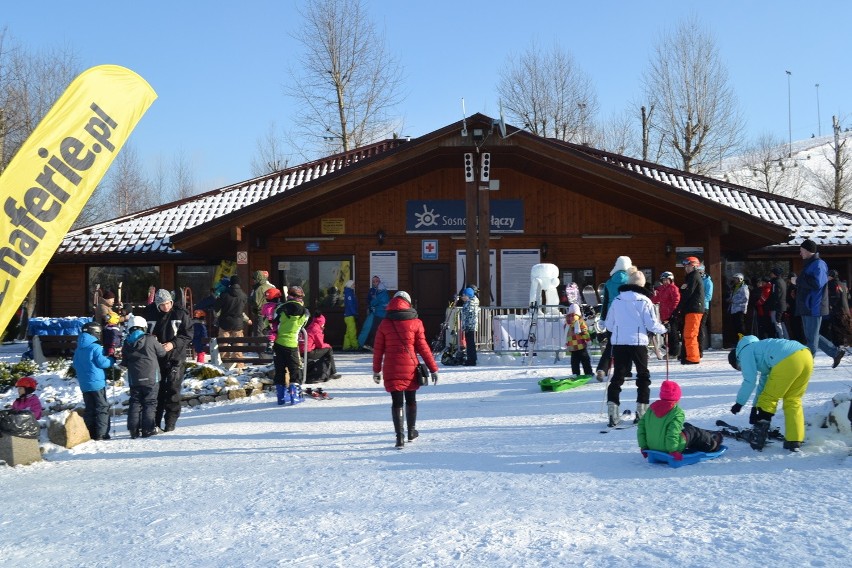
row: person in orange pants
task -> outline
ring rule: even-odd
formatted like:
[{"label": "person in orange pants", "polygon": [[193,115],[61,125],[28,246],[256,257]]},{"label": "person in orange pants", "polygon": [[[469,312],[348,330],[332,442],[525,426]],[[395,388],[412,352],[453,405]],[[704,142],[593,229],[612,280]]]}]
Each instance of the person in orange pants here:
[{"label": "person in orange pants", "polygon": [[742,372],[743,380],[731,412],[736,415],[747,402],[756,386],[757,393],[749,422],[754,425],[751,445],[753,449],[761,450],[765,444],[771,420],[776,411],[778,401],[783,400],[785,420],[785,437],[784,448],[793,451],[798,451],[804,439],[805,429],[802,399],[813,371],[813,357],[808,348],[797,341],[781,339],[769,339],[759,340],[754,336],[748,335],[743,337],[729,354],[729,363]]},{"label": "person in orange pants", "polygon": [[684,259],[683,263],[685,270],[685,279],[680,291],[681,297],[676,312],[683,317],[683,326],[682,331],[684,348],[681,357],[681,364],[700,364],[701,356],[698,342],[701,320],[705,310],[705,300],[703,280],[696,268],[702,264],[697,257],[691,256]]}]

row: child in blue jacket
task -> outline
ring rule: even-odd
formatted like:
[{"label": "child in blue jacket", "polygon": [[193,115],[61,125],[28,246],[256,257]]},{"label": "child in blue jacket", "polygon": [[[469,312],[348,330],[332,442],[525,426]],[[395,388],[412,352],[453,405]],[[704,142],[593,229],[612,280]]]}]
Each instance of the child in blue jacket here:
[{"label": "child in blue jacket", "polygon": [[785,437],[784,448],[793,451],[798,451],[804,438],[804,417],[802,407],[802,399],[813,371],[813,357],[809,349],[797,341],[782,339],[759,339],[753,335],[743,337],[729,354],[729,363],[742,372],[743,381],[730,412],[737,414],[748,401],[756,387],[756,396],[749,423],[754,425],[754,434],[751,444],[753,449],[760,450],[764,447],[772,418],[776,412],[778,400],[783,399],[785,419]]},{"label": "child in blue jacket", "polygon": [[89,322],[84,325],[78,339],[78,344],[73,356],[73,365],[80,388],[82,392],[85,406],[84,419],[91,438],[95,440],[106,440],[110,439],[109,403],[106,395],[106,378],[104,370],[111,367],[115,364],[114,358],[108,357],[104,354],[104,349],[100,343],[102,331],[101,326],[95,322]]}]

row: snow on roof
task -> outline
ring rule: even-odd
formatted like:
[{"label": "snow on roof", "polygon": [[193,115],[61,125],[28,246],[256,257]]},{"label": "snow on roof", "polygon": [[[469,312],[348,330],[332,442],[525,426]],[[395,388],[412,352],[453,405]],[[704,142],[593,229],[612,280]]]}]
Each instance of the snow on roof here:
[{"label": "snow on roof", "polygon": [[403,142],[394,138],[284,170],[258,178],[210,191],[202,194],[71,231],[64,238],[57,251],[58,255],[77,254],[106,254],[115,255],[145,253],[157,253],[171,255],[182,254],[172,247],[171,236],[289,190],[300,185],[357,163],[361,160],[384,152]]},{"label": "snow on roof", "polygon": [[784,227],[790,230],[791,236],[789,241],[773,245],[769,248],[795,246],[808,237],[821,245],[852,245],[852,215],[847,213],[713,179],[622,156],[582,147],[582,151],[607,163],[612,164],[695,195]]},{"label": "snow on roof", "polygon": [[[353,165],[366,158],[381,154],[399,145],[404,141],[393,139],[367,146],[195,196],[69,232],[60,245],[57,254],[104,254],[115,255],[145,253],[180,255],[172,246],[171,236],[258,202],[275,196],[305,183]],[[791,240],[772,247],[794,246],[807,237],[822,245],[852,245],[852,215],[838,211],[642,161],[585,147],[571,146],[608,164],[631,171],[653,180],[785,227],[791,231]]]}]

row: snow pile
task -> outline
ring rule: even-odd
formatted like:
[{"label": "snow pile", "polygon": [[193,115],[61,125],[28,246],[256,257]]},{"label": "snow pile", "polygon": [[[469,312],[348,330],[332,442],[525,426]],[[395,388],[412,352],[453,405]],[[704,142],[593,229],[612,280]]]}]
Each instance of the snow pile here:
[{"label": "snow pile", "polygon": [[[770,557],[775,565],[833,565],[852,555],[848,490],[852,481],[849,431],[820,427],[834,396],[848,395],[852,380],[852,362],[831,370],[831,359],[821,354],[804,400],[808,440],[800,453],[788,453],[776,442],[760,452],[731,439],[728,452],[718,459],[677,469],[647,463],[636,448],[635,428],[602,433],[604,385],[596,382],[562,392],[541,392],[538,380],[569,375],[567,362],[539,356],[531,367],[515,359],[482,355],[483,366],[441,368],[439,384],[418,391],[418,439],[395,451],[388,394],[372,383],[370,354],[341,354],[336,357],[343,378],[323,385],[335,398],[280,407],[271,393],[184,409],[175,432],[131,441],[120,418],[116,438],[53,451],[41,462],[28,467],[0,468],[0,482],[6,488],[0,547],[4,566],[40,565],[63,566],[414,566],[746,566]],[[700,427],[713,428],[718,418],[747,427],[747,411],[735,417],[728,412],[741,381],[722,351],[710,351],[700,366],[671,366],[669,376],[681,384],[686,418]],[[653,397],[666,373],[665,362],[651,361]],[[636,389],[628,382],[623,393],[624,407],[632,408]],[[39,381],[59,390],[63,382],[39,376]],[[772,423],[783,428],[783,408]]]}]

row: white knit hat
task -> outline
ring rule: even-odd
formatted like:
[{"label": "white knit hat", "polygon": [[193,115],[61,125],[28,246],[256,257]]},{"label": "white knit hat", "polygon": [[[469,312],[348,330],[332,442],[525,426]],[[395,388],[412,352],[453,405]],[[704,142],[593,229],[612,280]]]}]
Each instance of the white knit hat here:
[{"label": "white knit hat", "polygon": [[628,256],[621,256],[617,258],[617,259],[613,268],[610,273],[610,277],[616,272],[620,270],[627,271],[633,264],[631,260]]}]

